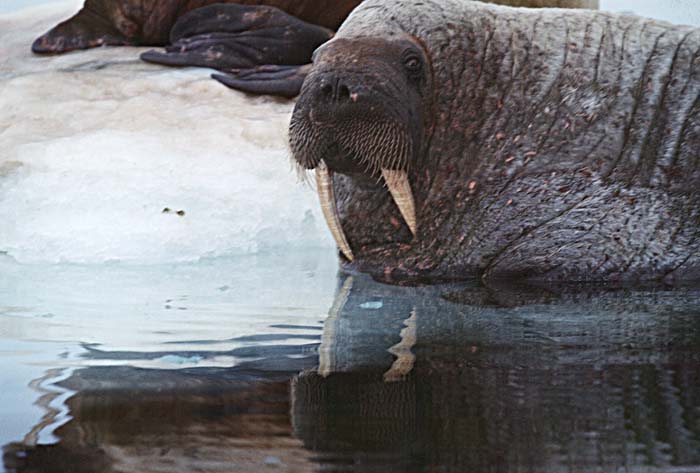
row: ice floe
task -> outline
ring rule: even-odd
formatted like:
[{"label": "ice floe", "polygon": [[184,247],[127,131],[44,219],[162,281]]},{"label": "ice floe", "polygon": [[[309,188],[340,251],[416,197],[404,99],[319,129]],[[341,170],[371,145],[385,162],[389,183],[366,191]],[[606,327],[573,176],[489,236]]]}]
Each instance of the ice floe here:
[{"label": "ice floe", "polygon": [[201,258],[255,253],[272,249],[323,248],[331,252],[333,247],[312,188],[301,184],[289,158],[285,136],[292,103],[269,98],[258,98],[231,91],[209,78],[209,69],[170,69],[143,63],[137,58],[142,48],[102,48],[51,57],[36,57],[28,50],[33,39],[78,9],[80,1],[68,0],[0,16],[0,250],[20,262],[65,262],[98,263],[108,261],[151,263],[197,260]]}]

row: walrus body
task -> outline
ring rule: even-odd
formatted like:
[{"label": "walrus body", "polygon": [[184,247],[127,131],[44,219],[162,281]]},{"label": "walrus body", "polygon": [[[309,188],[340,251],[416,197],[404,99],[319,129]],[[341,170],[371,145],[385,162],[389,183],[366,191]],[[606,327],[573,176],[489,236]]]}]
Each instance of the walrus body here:
[{"label": "walrus body", "polygon": [[332,37],[334,31],[361,0],[86,0],[83,9],[73,17],[61,23],[35,41],[31,49],[38,54],[54,54],[106,45],[168,46],[164,52],[150,50],[140,56],[146,61],[171,66],[197,66],[214,68],[228,73],[212,75],[216,79],[230,87],[254,93],[266,93],[290,97],[298,94],[312,53],[318,46]]},{"label": "walrus body", "polygon": [[366,271],[387,282],[402,279],[522,278],[571,281],[654,280],[674,281],[700,279],[700,30],[636,17],[587,11],[525,10],[450,0],[415,2],[400,0],[367,0],[351,14],[334,39],[320,48],[295,109],[289,134],[295,160],[306,169],[317,169],[324,206],[347,269]]},{"label": "walrus body", "polygon": [[[218,69],[226,74],[214,74],[213,78],[232,88],[248,92],[292,97],[298,94],[306,75],[313,51],[333,36],[334,32],[347,16],[362,0],[87,0],[78,14],[56,26],[33,43],[32,50],[38,54],[54,54],[106,45],[167,46],[165,51],[148,51],[140,56],[146,61],[171,66],[197,66]],[[597,8],[597,0],[491,0],[496,2],[524,6],[551,6]]]}]

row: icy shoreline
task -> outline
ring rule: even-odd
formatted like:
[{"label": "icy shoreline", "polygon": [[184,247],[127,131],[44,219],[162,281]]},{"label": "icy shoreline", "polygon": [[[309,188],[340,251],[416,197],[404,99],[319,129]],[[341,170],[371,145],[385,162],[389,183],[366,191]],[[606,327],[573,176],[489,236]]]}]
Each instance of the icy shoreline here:
[{"label": "icy shoreline", "polygon": [[0,219],[0,251],[20,262],[41,263],[67,262],[98,263],[109,261],[157,263],[246,254],[278,249],[323,248],[332,252],[333,245],[326,231],[313,189],[300,183],[289,159],[284,136],[293,103],[274,99],[250,97],[229,90],[209,78],[209,69],[168,69],[139,62],[140,48],[103,48],[53,57],[37,57],[28,52],[32,39],[75,11],[81,1],[68,0],[56,5],[42,6],[0,16]]}]

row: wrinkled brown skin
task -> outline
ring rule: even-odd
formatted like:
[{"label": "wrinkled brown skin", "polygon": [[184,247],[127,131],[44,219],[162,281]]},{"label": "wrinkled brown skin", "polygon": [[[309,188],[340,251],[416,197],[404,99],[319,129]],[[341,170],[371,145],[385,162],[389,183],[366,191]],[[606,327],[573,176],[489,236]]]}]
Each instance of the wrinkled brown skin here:
[{"label": "wrinkled brown skin", "polygon": [[304,21],[333,30],[336,30],[352,9],[359,4],[361,0],[87,0],[79,13],[55,27],[34,42],[32,49],[35,53],[51,54],[106,45],[160,46],[168,43],[171,29],[180,17],[198,8],[218,3],[249,5],[265,5],[275,7]]},{"label": "wrinkled brown skin", "polygon": [[[580,10],[521,10],[448,0],[434,1],[368,0],[355,10],[332,41],[321,48],[299,98],[289,134],[296,161],[309,169],[322,156],[333,171],[341,223],[355,255],[353,263],[343,261],[348,271],[365,271],[386,282],[481,278],[603,282],[657,280],[669,283],[700,278],[700,30],[637,17]],[[342,121],[354,115],[370,122],[368,114],[412,117],[401,124],[408,129],[421,128],[413,160],[406,166],[416,199],[418,234],[413,240],[386,188],[363,175],[356,159],[373,154],[361,144],[372,140],[365,135],[352,142],[355,154],[341,152],[329,145],[332,135],[339,141],[353,136],[340,120],[324,122],[327,135],[314,135],[319,128],[306,118],[333,115],[319,90],[329,73],[349,85],[351,94],[360,86],[360,98],[337,109]],[[424,49],[428,68],[419,85],[400,94],[386,93],[405,81],[401,72],[387,73],[397,60],[388,45],[407,40]],[[385,61],[360,62],[354,52],[370,41],[386,51]],[[307,150],[326,150],[328,156],[308,155]]]}]

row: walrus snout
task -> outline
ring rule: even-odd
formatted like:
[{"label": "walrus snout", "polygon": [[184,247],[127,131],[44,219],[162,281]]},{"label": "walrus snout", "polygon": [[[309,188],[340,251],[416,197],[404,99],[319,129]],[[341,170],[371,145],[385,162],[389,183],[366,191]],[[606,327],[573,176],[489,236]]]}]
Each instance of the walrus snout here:
[{"label": "walrus snout", "polygon": [[84,49],[88,47],[88,43],[85,38],[85,34],[81,31],[76,31],[76,27],[69,23],[63,23],[36,39],[32,44],[31,49],[33,53],[42,55],[55,54],[80,49]]},{"label": "walrus snout", "polygon": [[55,42],[51,41],[48,35],[43,35],[34,41],[31,47],[32,52],[36,54],[50,54],[63,49],[63,43]]},{"label": "walrus snout", "polygon": [[323,158],[332,170],[347,174],[380,175],[383,169],[408,171],[422,140],[424,110],[430,109],[426,105],[429,72],[426,58],[421,48],[410,39],[402,38],[391,40],[364,37],[350,40],[342,39],[333,40],[319,48],[314,55],[314,64],[303,86],[293,114],[290,129],[290,146],[296,162],[304,169],[314,169]]},{"label": "walrus snout", "polygon": [[[331,71],[323,74],[318,74],[311,78],[310,83],[306,91],[306,99],[308,103],[308,117],[313,126],[320,127],[342,127],[345,119],[353,119],[359,114],[366,113],[368,107],[372,107],[368,102],[372,97],[372,93],[369,87],[363,83],[363,78],[347,73]],[[381,104],[376,104],[373,109],[381,109]]]}]

